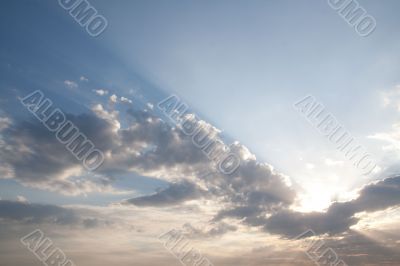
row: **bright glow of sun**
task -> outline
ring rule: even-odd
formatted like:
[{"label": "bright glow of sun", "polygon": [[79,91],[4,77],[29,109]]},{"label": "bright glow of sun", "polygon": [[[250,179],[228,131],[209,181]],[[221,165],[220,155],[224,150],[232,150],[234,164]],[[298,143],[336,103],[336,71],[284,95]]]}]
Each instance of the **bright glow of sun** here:
[{"label": "bright glow of sun", "polygon": [[318,211],[322,211],[327,208],[330,204],[335,193],[333,189],[321,183],[313,183],[308,185],[300,199],[300,205],[297,211],[305,212]]}]

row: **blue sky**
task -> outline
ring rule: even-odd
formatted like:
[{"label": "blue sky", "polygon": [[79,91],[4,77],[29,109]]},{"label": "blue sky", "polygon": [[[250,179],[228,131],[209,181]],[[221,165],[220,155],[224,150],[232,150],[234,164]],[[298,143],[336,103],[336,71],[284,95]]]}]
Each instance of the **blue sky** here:
[{"label": "blue sky", "polygon": [[[154,103],[168,93],[175,93],[185,100],[196,113],[222,130],[226,134],[250,148],[261,161],[269,162],[281,171],[295,178],[300,178],[310,173],[299,173],[299,158],[304,158],[312,164],[317,164],[321,156],[340,156],[337,151],[296,113],[291,106],[294,102],[308,94],[314,95],[365,145],[375,152],[373,145],[366,140],[366,136],[388,129],[397,115],[381,108],[380,92],[393,88],[398,82],[397,51],[399,39],[393,32],[399,21],[396,11],[397,1],[387,1],[384,6],[374,1],[363,1],[363,5],[379,22],[374,33],[367,37],[360,37],[326,2],[254,1],[250,4],[242,1],[187,3],[176,1],[166,3],[121,1],[119,5],[99,0],[95,6],[112,22],[100,37],[92,38],[55,2],[33,2],[10,3],[2,12],[2,26],[3,42],[1,46],[3,86],[16,87],[22,91],[38,89],[44,90],[64,108],[71,112],[81,112],[90,106],[93,89],[104,88],[127,95],[132,88]],[[79,85],[78,90],[66,90],[63,80],[78,80],[82,75],[90,80]],[[316,179],[332,169],[322,169],[323,173],[312,174]],[[350,183],[348,188],[353,189],[364,181]],[[346,175],[356,175],[355,171],[347,170]]]},{"label": "blue sky", "polygon": [[[72,209],[80,218],[83,207],[106,227],[97,230],[117,230],[123,237],[126,226],[138,233],[138,250],[154,248],[148,237],[168,225],[184,224],[183,220],[210,229],[202,232],[198,243],[223,265],[230,262],[217,257],[219,251],[231,259],[240,248],[239,241],[271,241],[279,251],[273,256],[282,257],[283,238],[293,237],[293,230],[311,225],[333,245],[336,237],[345,236],[349,241],[363,237],[396,250],[400,246],[389,241],[399,237],[394,217],[399,215],[396,193],[379,194],[382,189],[390,187],[398,191],[398,181],[400,138],[398,122],[400,109],[399,53],[400,37],[397,32],[400,21],[398,14],[400,3],[394,0],[379,1],[365,0],[358,2],[376,19],[377,27],[371,35],[362,38],[326,1],[243,1],[176,1],[118,1],[94,0],[89,2],[109,21],[106,30],[99,37],[92,37],[55,1],[5,1],[0,9],[0,153],[0,204],[50,204]],[[18,99],[36,90],[40,90],[93,137],[104,150],[108,159],[100,172],[88,173],[65,153]],[[210,162],[205,160],[174,125],[165,125],[158,120],[167,118],[155,104],[175,93],[207,127],[209,131],[222,130],[218,137],[228,145],[232,143],[244,162],[242,169],[230,180],[219,173],[214,173],[218,179],[211,180],[201,175],[209,170]],[[377,171],[366,177],[294,108],[293,104],[308,95],[313,95],[352,135],[372,156],[379,166]],[[253,265],[261,265],[258,252],[266,246],[250,243],[246,255],[257,253]],[[379,235],[374,219],[383,220],[385,230],[394,236],[388,240]],[[222,231],[214,248],[206,245],[206,237]],[[142,256],[140,265],[161,264],[151,252],[150,259]],[[285,228],[282,218],[292,219],[299,222]],[[350,209],[341,222],[334,213]],[[113,239],[126,251],[126,242],[120,243],[121,238]],[[90,237],[69,239],[73,241],[89,241]],[[221,248],[232,242],[232,247],[224,253]],[[87,262],[90,257],[77,257],[78,261]],[[109,214],[115,214],[115,220],[107,221]],[[371,201],[378,193],[382,200]],[[144,219],[138,222],[132,213]],[[364,252],[355,248],[353,255]],[[126,261],[118,261],[116,265],[125,265]],[[48,232],[57,232],[51,225]],[[158,217],[148,223],[142,221]],[[116,245],[106,251],[112,253]]]}]

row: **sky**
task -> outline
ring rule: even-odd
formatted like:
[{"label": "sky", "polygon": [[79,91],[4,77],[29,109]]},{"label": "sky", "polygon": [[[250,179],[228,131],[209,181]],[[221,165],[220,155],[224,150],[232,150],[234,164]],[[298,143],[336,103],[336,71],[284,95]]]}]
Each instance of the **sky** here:
[{"label": "sky", "polygon": [[[67,259],[57,265],[216,265],[330,265],[310,256],[309,246],[320,241],[337,256],[336,265],[400,265],[400,208],[400,123],[399,36],[396,31],[400,22],[398,1],[355,0],[376,22],[376,28],[367,36],[362,36],[331,5],[335,0],[229,1],[163,1],[93,0],[89,2],[99,19],[106,21],[104,31],[95,37],[74,10],[81,0],[6,0],[0,5],[0,265],[43,265],[46,261],[36,256],[20,239],[37,229],[64,253]],[[56,137],[58,130],[52,130],[36,116],[45,99],[52,102],[43,115],[47,120],[58,107],[65,121],[70,121],[101,154],[103,162],[91,172],[69,146]],[[159,236],[172,231],[180,233],[202,255],[204,264],[186,261],[172,252]],[[359,153],[353,158],[344,143],[331,141],[335,128],[341,128]],[[365,153],[371,162],[371,171],[364,171],[359,162]],[[318,117],[312,110],[321,105],[323,110]],[[216,147],[211,156],[205,152],[208,147]],[[312,236],[297,237],[311,229]],[[70,9],[64,8],[72,2],[78,3]],[[199,129],[188,134],[190,126]],[[204,145],[198,145],[203,140],[211,141]]]}]

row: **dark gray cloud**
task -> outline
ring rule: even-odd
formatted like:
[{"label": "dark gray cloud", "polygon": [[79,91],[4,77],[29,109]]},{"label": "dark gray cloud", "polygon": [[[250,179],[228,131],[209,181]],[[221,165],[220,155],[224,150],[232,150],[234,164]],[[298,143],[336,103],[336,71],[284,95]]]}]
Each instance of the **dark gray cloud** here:
[{"label": "dark gray cloud", "polygon": [[[230,146],[230,150],[241,158],[241,164],[238,170],[230,175],[224,175],[217,171],[209,175],[202,174],[208,170],[215,169],[213,163],[192,142],[179,128],[169,126],[159,118],[146,111],[127,110],[132,120],[128,128],[119,130],[120,141],[125,144],[114,148],[111,153],[114,159],[105,163],[104,168],[114,172],[119,166],[119,169],[129,168],[142,173],[160,171],[175,178],[182,176],[191,176],[195,178],[189,183],[175,184],[166,189],[155,194],[134,199],[127,201],[138,206],[162,206],[181,203],[187,200],[195,199],[207,193],[207,196],[223,203],[227,207],[215,217],[214,222],[229,217],[242,219],[249,225],[259,225],[265,223],[265,215],[290,206],[294,202],[296,194],[284,176],[277,172],[269,165],[257,162],[254,156],[241,144],[235,143]],[[207,192],[200,191],[195,186],[195,182],[201,183]],[[133,147],[135,152],[131,152]]]},{"label": "dark gray cloud", "polygon": [[[73,122],[95,145],[99,149],[108,155],[103,165],[95,172],[103,177],[99,180],[91,181],[87,180],[83,185],[72,181],[70,177],[85,174],[81,164],[56,138],[53,132],[49,132],[36,118],[31,118],[26,121],[13,120],[8,117],[1,117],[0,135],[3,142],[0,146],[0,170],[1,178],[14,178],[22,184],[69,194],[76,194],[80,191],[91,192],[90,186],[96,187],[107,187],[113,179],[121,173],[134,172],[145,175],[150,175],[149,172],[160,172],[167,175],[169,169],[176,169],[174,179],[180,176],[191,175],[200,169],[206,168],[211,164],[202,152],[192,144],[190,138],[185,136],[181,131],[168,125],[154,115],[142,110],[127,110],[129,126],[121,130],[117,112],[105,110],[101,105],[95,105],[92,109],[93,113],[76,115],[67,114],[67,118]],[[166,178],[164,175],[158,178]]]},{"label": "dark gray cloud", "polygon": [[42,223],[46,222],[51,223],[67,225],[75,224],[79,223],[80,219],[76,212],[70,209],[65,208],[53,205],[32,204],[25,202],[19,202],[3,200],[0,200],[0,218],[9,220],[13,220],[26,223]]},{"label": "dark gray cloud", "polygon": [[183,182],[170,184],[167,188],[160,191],[152,195],[144,196],[131,199],[127,200],[126,203],[133,204],[137,206],[166,206],[178,204],[188,200],[191,200],[199,198],[205,195],[205,191],[200,188],[195,184],[188,181],[181,181]]},{"label": "dark gray cloud", "polygon": [[[77,191],[90,191],[92,187],[106,187],[109,183],[104,177],[99,179],[86,180],[86,182],[76,183],[68,179],[68,177],[80,174],[84,174],[81,163],[56,139],[55,134],[49,131],[38,121],[33,118],[26,121],[14,121],[0,132],[4,144],[0,146],[1,168],[1,173],[3,178],[13,178],[21,183],[25,185],[57,191],[68,194],[76,194]],[[95,143],[96,147],[102,149],[106,149],[112,146],[113,139],[111,133],[111,127],[108,122],[93,115],[83,114],[79,115],[67,115],[68,119],[72,122]]]},{"label": "dark gray cloud", "polygon": [[[90,186],[101,186],[106,187],[118,174],[133,172],[143,175],[152,176],[169,181],[182,179],[181,185],[172,185],[168,190],[156,194],[133,200],[138,205],[177,203],[196,198],[201,194],[199,189],[194,187],[195,182],[201,183],[209,195],[230,204],[232,209],[240,207],[260,207],[268,211],[290,205],[294,201],[295,193],[284,180],[283,176],[273,171],[271,167],[257,162],[246,148],[236,142],[230,149],[242,158],[242,164],[238,171],[228,176],[217,173],[211,176],[202,176],[203,172],[215,168],[214,162],[207,158],[201,150],[193,144],[190,136],[186,136],[183,131],[164,122],[149,111],[127,109],[127,126],[121,129],[118,112],[106,110],[103,106],[97,104],[92,107],[93,114],[84,114],[76,116],[67,116],[100,149],[107,155],[104,164],[95,172],[105,177],[95,184],[86,183],[86,187],[76,187],[83,185],[71,181],[70,177],[77,174],[74,170],[81,167],[80,163],[57,141],[53,134],[49,132],[38,122],[16,122],[2,132],[7,145],[0,149],[6,169],[12,169],[12,177],[24,184],[42,188],[56,190],[62,192],[78,190],[90,191]],[[202,129],[214,134],[216,130],[211,126],[207,126]],[[185,180],[190,180],[194,185],[189,185]]]},{"label": "dark gray cloud", "polygon": [[269,232],[282,235],[291,238],[296,236],[309,229],[311,229],[318,234],[337,234],[345,232],[349,230],[350,226],[357,224],[359,220],[354,215],[361,212],[372,212],[382,210],[400,205],[400,177],[392,177],[365,186],[359,192],[359,196],[354,200],[346,202],[336,202],[331,205],[326,212],[322,213],[319,212],[307,213],[294,212],[289,210],[279,211],[267,219],[265,223],[265,230]]},{"label": "dark gray cloud", "polygon": [[355,200],[348,203],[349,207],[346,208],[352,208],[356,212],[366,211],[369,212],[385,209],[400,204],[400,175],[395,177],[391,177],[375,183],[365,186],[360,192],[360,196]]},{"label": "dark gray cloud", "polygon": [[236,226],[223,222],[220,222],[216,223],[212,223],[206,228],[197,228],[193,226],[189,223],[184,224],[182,230],[185,235],[190,238],[200,238],[217,237],[226,234],[226,233],[235,231],[238,229]]},{"label": "dark gray cloud", "polygon": [[[243,160],[239,169],[233,175],[229,176],[219,175],[210,182],[214,184],[217,183],[218,191],[217,195],[223,194],[223,200],[229,203],[228,207],[221,211],[215,216],[214,221],[218,221],[225,218],[233,218],[241,220],[247,225],[258,226],[265,224],[266,216],[287,208],[293,204],[296,197],[296,193],[292,188],[285,180],[284,176],[273,170],[271,166],[250,159],[248,160]],[[235,148],[240,150],[240,147]]]},{"label": "dark gray cloud", "polygon": [[146,111],[129,109],[127,112],[132,119],[129,127],[118,131],[118,137],[121,145],[115,146],[112,151],[113,159],[106,162],[105,168],[121,167],[124,169],[133,168],[139,171],[151,171],[178,167],[181,174],[186,173],[190,173],[194,170],[203,168],[209,166],[210,163],[200,149],[194,146],[190,138],[185,135],[182,131],[170,126],[154,115]]}]

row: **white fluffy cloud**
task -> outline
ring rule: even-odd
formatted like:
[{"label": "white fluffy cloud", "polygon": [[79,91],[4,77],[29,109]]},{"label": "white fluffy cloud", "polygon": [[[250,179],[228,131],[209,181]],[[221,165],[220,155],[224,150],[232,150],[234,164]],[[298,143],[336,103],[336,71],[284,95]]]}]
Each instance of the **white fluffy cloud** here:
[{"label": "white fluffy cloud", "polygon": [[101,96],[109,94],[108,93],[108,91],[104,89],[96,89],[98,90],[93,90],[95,93]]},{"label": "white fluffy cloud", "polygon": [[120,96],[120,101],[124,103],[132,103],[132,100],[131,100],[127,98],[122,96],[121,98]]},{"label": "white fluffy cloud", "polygon": [[69,80],[65,80],[64,83],[68,88],[73,89],[78,88],[78,84],[76,82]]},{"label": "white fluffy cloud", "polygon": [[[131,104],[132,103],[132,99],[131,101],[130,99],[123,96],[119,97],[115,94],[114,94],[109,97],[109,101],[112,103],[116,103],[118,102]],[[105,93],[101,94],[104,95],[105,95]]]},{"label": "white fluffy cloud", "polygon": [[152,103],[147,103],[147,107],[151,109],[152,111],[154,107],[154,105]]},{"label": "white fluffy cloud", "polygon": [[110,96],[109,99],[111,102],[116,103],[118,99],[118,97],[114,94]]}]

